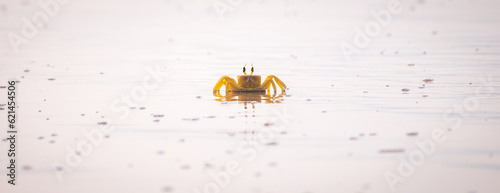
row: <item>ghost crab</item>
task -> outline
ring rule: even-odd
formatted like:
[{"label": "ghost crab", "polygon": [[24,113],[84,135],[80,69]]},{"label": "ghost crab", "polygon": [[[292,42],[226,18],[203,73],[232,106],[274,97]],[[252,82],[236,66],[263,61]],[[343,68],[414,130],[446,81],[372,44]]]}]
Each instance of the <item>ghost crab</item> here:
[{"label": "ghost crab", "polygon": [[224,85],[226,89],[226,92],[261,92],[270,91],[270,87],[272,86],[274,91],[276,91],[276,87],[275,82],[276,82],[283,92],[286,90],[286,85],[280,79],[273,75],[269,75],[261,84],[261,75],[253,75],[254,69],[252,63],[251,74],[247,76],[246,69],[246,64],[243,68],[244,75],[237,75],[238,82],[228,76],[222,76],[216,84],[212,91],[218,92],[220,88]]}]

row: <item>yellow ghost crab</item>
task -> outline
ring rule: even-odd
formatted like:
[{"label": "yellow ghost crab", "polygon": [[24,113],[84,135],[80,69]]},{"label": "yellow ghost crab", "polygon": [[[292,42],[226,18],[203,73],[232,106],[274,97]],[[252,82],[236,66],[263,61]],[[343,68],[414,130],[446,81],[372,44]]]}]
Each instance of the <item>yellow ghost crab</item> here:
[{"label": "yellow ghost crab", "polygon": [[276,92],[276,88],[275,81],[283,92],[286,90],[286,85],[280,79],[273,75],[269,75],[261,84],[261,75],[253,75],[254,69],[252,63],[251,74],[247,76],[246,69],[246,64],[243,68],[244,75],[237,75],[238,82],[228,76],[222,76],[216,84],[212,91],[218,92],[221,87],[225,85],[226,92],[261,92],[270,91],[271,85]]}]

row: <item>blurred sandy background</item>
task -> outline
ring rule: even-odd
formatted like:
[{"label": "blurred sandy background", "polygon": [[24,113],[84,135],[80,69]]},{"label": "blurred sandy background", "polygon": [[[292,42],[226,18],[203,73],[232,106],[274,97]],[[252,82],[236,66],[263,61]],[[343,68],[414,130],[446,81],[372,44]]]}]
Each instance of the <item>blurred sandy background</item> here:
[{"label": "blurred sandy background", "polygon": [[[91,1],[71,0],[64,4],[53,0],[0,0],[0,86],[7,86],[7,80],[17,79],[19,108],[18,181],[16,186],[7,185],[7,140],[0,141],[1,192],[197,192],[277,193],[282,192],[312,193],[333,192],[392,192],[418,193],[422,192],[493,193],[500,189],[500,143],[498,139],[500,132],[500,57],[500,2],[479,0],[401,1],[401,13],[391,15],[391,20],[347,61],[341,48],[342,42],[354,46],[358,28],[363,31],[368,23],[376,21],[372,13],[386,10],[390,1],[260,0],[185,0],[141,1],[121,0]],[[229,101],[212,95],[212,88],[221,75],[238,76],[244,64],[254,64],[257,74],[264,76],[275,74],[290,87],[284,96],[266,104],[264,100],[248,101]],[[405,176],[400,176],[399,167],[420,151],[418,143],[432,143],[432,132],[445,131],[446,140],[440,144]],[[227,171],[226,164],[237,162],[241,171],[221,187],[211,175]],[[91,143],[85,133],[95,133],[104,128],[112,128],[97,145]],[[399,175],[403,180],[392,186],[387,179],[387,172]],[[1,133],[5,133],[7,112],[4,108],[0,113]],[[6,104],[7,89],[0,88],[0,104]],[[22,33],[27,21],[34,24],[36,31]],[[68,155],[79,157],[80,161],[73,166],[67,160]],[[156,86],[144,88],[145,79]],[[51,6],[48,13],[39,3]],[[273,135],[262,138],[270,129]],[[91,149],[82,148],[81,144],[87,144]]]}]

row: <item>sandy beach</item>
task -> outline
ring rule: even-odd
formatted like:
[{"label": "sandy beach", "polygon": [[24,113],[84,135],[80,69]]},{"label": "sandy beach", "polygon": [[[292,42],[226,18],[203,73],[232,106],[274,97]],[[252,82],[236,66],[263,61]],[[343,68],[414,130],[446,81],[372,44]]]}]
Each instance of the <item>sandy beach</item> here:
[{"label": "sandy beach", "polygon": [[[31,0],[13,1],[1,0],[0,5],[0,140],[0,192],[11,193],[163,192],[182,193],[420,193],[497,193],[500,189],[500,37],[500,2],[483,0],[426,1],[422,0],[389,1],[267,0],[169,0],[137,1],[129,0],[83,1]],[[245,64],[255,68],[254,75],[274,75],[285,83],[288,89],[259,93],[227,93],[224,86],[215,96],[212,89],[222,75],[237,78]],[[15,142],[10,139],[9,116],[9,81],[15,81],[16,103]],[[9,156],[9,149],[15,149],[16,156]],[[15,168],[10,167],[13,158]]]}]

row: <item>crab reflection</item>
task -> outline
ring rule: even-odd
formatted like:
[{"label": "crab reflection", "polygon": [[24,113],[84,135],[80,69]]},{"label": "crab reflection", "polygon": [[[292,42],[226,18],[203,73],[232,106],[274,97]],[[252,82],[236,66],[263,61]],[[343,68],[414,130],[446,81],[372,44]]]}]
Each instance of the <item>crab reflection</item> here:
[{"label": "crab reflection", "polygon": [[249,102],[266,103],[281,103],[283,99],[283,96],[286,96],[286,93],[282,92],[278,96],[276,92],[275,91],[272,95],[270,91],[264,92],[236,92],[232,91],[234,92],[227,92],[226,95],[223,95],[219,92],[214,92],[213,95],[220,98],[215,99],[215,101],[224,102],[241,102],[245,103]]}]

